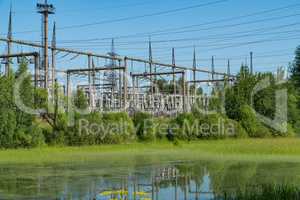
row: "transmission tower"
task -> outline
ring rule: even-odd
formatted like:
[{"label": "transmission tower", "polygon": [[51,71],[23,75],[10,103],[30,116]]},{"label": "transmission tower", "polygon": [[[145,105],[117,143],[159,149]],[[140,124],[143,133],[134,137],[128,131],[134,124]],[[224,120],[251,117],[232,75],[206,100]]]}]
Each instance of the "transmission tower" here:
[{"label": "transmission tower", "polygon": [[215,61],[214,56],[212,56],[211,64],[212,78],[213,82],[215,78],[215,64],[214,59]]},{"label": "transmission tower", "polygon": [[231,74],[231,68],[230,59],[228,59],[227,64],[227,74],[229,78]]},{"label": "transmission tower", "polygon": [[193,76],[194,86],[193,84],[194,88],[194,95],[196,95],[196,89],[197,91],[196,86],[196,81],[195,83],[196,79],[196,75],[197,63],[196,54],[196,50],[194,46],[193,59]]},{"label": "transmission tower", "polygon": [[[12,5],[11,3],[9,17],[8,31],[7,38],[9,41],[7,43],[7,55],[10,55],[11,53],[11,48],[12,48],[10,40],[12,40]],[[9,74],[11,61],[12,60],[8,58],[7,57],[5,65],[6,63],[5,73],[8,77]]]},{"label": "transmission tower", "polygon": [[[114,68],[117,67],[117,64],[115,59],[114,60],[113,58],[116,58],[118,55],[115,51],[115,48],[114,39],[112,39],[111,44],[111,51],[106,54],[111,57],[112,57],[112,58],[111,60],[110,58],[110,62],[108,66],[106,67],[110,68]],[[117,86],[117,75],[115,71],[116,70],[112,70],[107,74],[106,75],[108,83],[111,87],[112,90],[115,90]]]},{"label": "transmission tower", "polygon": [[44,72],[44,87],[47,88],[48,88],[49,69],[48,52],[48,16],[55,13],[55,8],[52,4],[48,4],[48,2],[49,1],[45,0],[44,3],[37,3],[37,12],[41,14],[42,18],[42,46],[44,47],[43,52],[43,57],[42,64]]},{"label": "transmission tower", "polygon": [[175,69],[176,65],[175,54],[175,48],[172,48],[172,66],[173,78],[172,83],[173,81],[173,92],[175,96],[176,94],[176,80]]}]

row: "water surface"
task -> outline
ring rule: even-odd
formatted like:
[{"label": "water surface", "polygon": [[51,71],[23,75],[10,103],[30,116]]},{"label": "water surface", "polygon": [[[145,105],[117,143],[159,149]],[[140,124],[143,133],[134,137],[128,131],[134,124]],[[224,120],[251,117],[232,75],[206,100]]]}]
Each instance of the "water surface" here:
[{"label": "water surface", "polygon": [[249,188],[254,188],[262,184],[274,184],[300,186],[300,165],[296,163],[277,163],[214,161],[197,160],[187,161],[161,161],[156,158],[137,156],[129,162],[123,162],[122,159],[111,161],[93,161],[82,163],[49,164],[45,165],[4,165],[0,166],[0,199],[31,199],[36,199],[41,200],[46,199],[73,200],[115,200],[119,199],[126,200],[199,200],[214,199],[226,193],[234,193],[238,191],[244,191]]}]

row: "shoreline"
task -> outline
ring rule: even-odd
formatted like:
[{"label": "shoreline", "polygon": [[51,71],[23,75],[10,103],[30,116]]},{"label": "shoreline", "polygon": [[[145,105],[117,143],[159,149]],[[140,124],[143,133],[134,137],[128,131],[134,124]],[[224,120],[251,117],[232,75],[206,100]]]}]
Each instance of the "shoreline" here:
[{"label": "shoreline", "polygon": [[300,139],[296,138],[274,138],[270,139],[236,139],[214,140],[202,140],[190,142],[181,142],[177,145],[164,141],[149,143],[137,143],[110,145],[73,147],[45,147],[30,149],[18,149],[0,150],[0,164],[49,164],[72,163],[80,163],[90,161],[95,161],[112,162],[120,160],[128,162],[134,160],[137,156],[154,159],[171,160],[217,160],[239,161],[270,162],[287,162],[300,163]]}]

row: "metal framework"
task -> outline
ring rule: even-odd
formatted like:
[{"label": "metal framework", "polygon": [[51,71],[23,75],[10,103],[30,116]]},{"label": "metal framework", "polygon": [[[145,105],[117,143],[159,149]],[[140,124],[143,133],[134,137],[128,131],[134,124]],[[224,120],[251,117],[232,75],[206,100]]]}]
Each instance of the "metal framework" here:
[{"label": "metal framework", "polygon": [[42,80],[42,76],[40,74],[40,69],[39,64],[40,54],[37,52],[30,52],[28,53],[21,53],[5,55],[0,55],[0,59],[4,58],[5,59],[9,60],[9,58],[13,58],[28,57],[33,57],[34,59],[34,83],[35,87],[39,87],[42,86],[38,83],[41,83],[46,82]]},{"label": "metal framework", "polygon": [[[137,85],[132,85],[132,88],[128,84],[128,77],[133,79],[150,77],[150,98],[151,104],[150,108],[154,108],[153,104],[155,96],[153,88],[153,81],[152,77],[155,77],[163,75],[171,75],[176,77],[176,74],[185,74],[190,70],[193,74],[193,80],[189,81],[185,80],[185,75],[182,78],[186,84],[182,85],[184,93],[178,94],[174,90],[173,98],[182,99],[182,107],[181,111],[185,111],[188,110],[187,102],[189,102],[189,91],[185,89],[187,83],[193,83],[195,88],[194,97],[196,94],[196,83],[213,82],[233,81],[235,76],[231,75],[230,72],[224,73],[216,72],[213,67],[211,71],[196,67],[196,60],[194,54],[193,62],[193,66],[191,67],[162,63],[153,61],[152,59],[146,60],[130,57],[122,57],[97,54],[90,52],[86,52],[63,48],[56,47],[56,45],[52,45],[48,47],[52,52],[52,80],[55,80],[54,72],[62,72],[67,74],[67,96],[71,95],[72,88],[68,86],[71,75],[78,74],[76,75],[82,74],[88,77],[88,93],[89,97],[94,93],[93,88],[97,89],[95,81],[95,73],[101,71],[118,70],[122,71],[123,75],[122,77],[123,81],[118,92],[123,94],[121,99],[122,103],[122,109],[125,110],[131,105],[135,106],[135,101],[134,97],[138,95],[133,93],[136,91]],[[86,56],[88,60],[88,64],[86,68],[75,68],[64,70],[55,70],[55,58],[56,52],[63,52],[71,54],[75,54],[75,56]],[[141,74],[134,73],[128,74],[128,63],[135,62],[150,66],[159,66],[172,69],[170,72],[165,72],[139,73]],[[102,67],[98,68],[93,65],[93,58],[97,58],[113,60],[118,63],[118,67]],[[229,79],[196,80],[196,73],[205,73],[213,75],[221,75]],[[43,48],[43,45],[25,41],[5,39],[0,37],[0,41],[14,43],[39,48]],[[46,72],[39,67],[35,72],[35,77],[42,76],[46,77]],[[46,80],[43,78],[37,78],[39,85],[45,87]],[[93,108],[94,107],[93,99],[94,98],[89,98],[89,105]],[[128,99],[132,100],[129,104]],[[176,108],[173,102],[172,106]],[[175,69],[180,71],[172,71]],[[41,71],[45,73],[40,74]]]},{"label": "metal framework", "polygon": [[[108,67],[110,68],[104,67],[94,67],[92,68],[71,69],[66,70],[67,78],[67,98],[69,103],[69,98],[72,96],[71,91],[72,89],[70,80],[72,75],[79,75],[77,74],[89,76],[88,77],[89,82],[88,87],[88,93],[90,106],[93,108],[95,107],[95,89],[100,85],[95,83],[95,73],[103,71],[122,71],[123,76],[122,79],[123,81],[120,86],[119,95],[119,101],[123,100],[123,108],[126,109],[127,101],[127,82],[126,71],[126,67]],[[91,73],[93,74],[92,79],[93,80],[91,80],[90,81]]]},{"label": "metal framework", "polygon": [[[165,72],[147,73],[148,72],[142,73],[132,73],[130,74],[132,78],[133,86],[133,101],[136,108],[136,98],[137,100],[136,93],[136,88],[139,88],[138,83],[138,78],[145,78],[155,76],[168,75],[172,75],[174,78],[175,79],[176,74],[180,74],[182,79],[181,80],[182,94],[181,92],[180,98],[182,101],[181,106],[182,104],[182,111],[186,111],[187,110],[186,99],[186,84],[185,71],[174,71],[170,72]],[[151,89],[150,100],[150,107],[154,108],[153,107],[153,106],[155,94],[153,94],[153,87],[152,82],[150,85]],[[174,91],[173,98],[173,108],[176,108],[175,104],[177,96],[176,91]],[[152,79],[149,80],[152,81]]]},{"label": "metal framework", "polygon": [[[193,84],[193,90],[192,98],[196,99],[197,91],[196,83],[215,83],[228,81],[234,81],[235,76],[230,73],[230,62],[228,59],[227,73],[217,72],[215,69],[214,56],[212,60],[211,70],[206,70],[205,67],[197,66],[196,51],[194,47],[193,55],[192,66],[184,66],[176,64],[175,53],[175,48],[172,48],[172,64],[157,62],[153,60],[151,39],[149,39],[149,59],[142,59],[128,56],[122,57],[115,53],[114,42],[112,38],[112,51],[106,54],[99,54],[92,52],[82,51],[65,48],[57,47],[56,42],[56,23],[53,27],[51,46],[48,45],[48,17],[55,13],[55,7],[46,1],[37,4],[37,12],[42,15],[42,43],[37,43],[13,39],[12,34],[12,9],[10,9],[9,20],[9,25],[7,38],[0,38],[0,42],[4,42],[7,46],[7,50],[5,55],[0,55],[0,58],[6,59],[7,63],[1,63],[6,65],[5,73],[8,74],[10,67],[9,58],[18,57],[34,57],[34,83],[35,87],[42,87],[47,89],[53,95],[57,75],[55,73],[61,72],[67,75],[65,83],[61,83],[67,90],[66,94],[68,101],[74,87],[71,86],[71,76],[83,76],[88,78],[88,84],[77,84],[77,88],[84,88],[89,98],[89,104],[92,109],[96,109],[95,102],[95,98],[102,101],[101,97],[96,97],[94,93],[109,93],[110,98],[117,96],[118,107],[125,111],[129,108],[137,109],[137,101],[142,95],[142,101],[150,101],[148,108],[152,113],[155,108],[155,104],[163,105],[171,99],[172,109],[178,109],[176,101],[181,98],[180,106],[183,106],[179,110],[183,112],[188,110],[190,102],[190,91],[186,89],[189,83]],[[56,62],[56,55],[60,53],[66,53],[61,58],[71,55],[73,60],[80,56],[87,58],[87,66],[79,68],[73,67],[65,70],[57,69]],[[158,94],[154,87],[158,76],[172,76],[173,94],[168,94],[169,96],[162,96],[166,94]],[[43,53],[37,53],[40,51],[25,53],[12,53],[12,44],[22,45],[39,49]],[[145,73],[136,73],[132,70],[128,70],[130,64],[135,63],[140,66],[145,66]],[[94,59],[110,60],[110,64],[100,67],[95,67]],[[97,82],[102,80],[100,76],[102,71],[109,71],[109,76],[105,75],[109,83],[101,84]],[[211,75],[212,80],[197,80],[197,73],[203,73]],[[177,95],[176,75],[181,75],[181,84],[182,89]],[[139,86],[138,79],[147,79],[149,85]],[[158,66],[171,70],[162,73],[157,71]],[[187,80],[186,77],[187,72],[192,72],[192,80]],[[48,51],[51,50],[51,66],[49,64]],[[224,76],[224,79],[216,79],[215,76]],[[137,93],[139,89],[144,89],[141,94]],[[252,59],[252,52],[251,55],[251,69],[253,68]],[[132,85],[129,85],[129,79],[132,79]],[[49,70],[49,65],[52,71]]]}]

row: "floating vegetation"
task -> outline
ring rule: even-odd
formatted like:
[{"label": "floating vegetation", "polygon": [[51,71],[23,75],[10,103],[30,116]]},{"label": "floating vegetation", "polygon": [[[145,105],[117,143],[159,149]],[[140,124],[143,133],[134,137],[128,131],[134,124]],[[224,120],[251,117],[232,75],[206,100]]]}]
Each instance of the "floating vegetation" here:
[{"label": "floating vegetation", "polygon": [[[106,191],[100,192],[99,195],[102,196],[127,196],[131,193],[127,191],[129,190],[108,190]],[[150,194],[147,192],[142,191],[138,191],[136,192],[132,192],[132,194],[130,195],[135,196],[144,197]],[[142,198],[146,200],[148,198]]]}]

